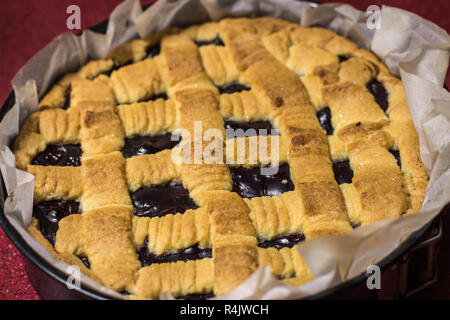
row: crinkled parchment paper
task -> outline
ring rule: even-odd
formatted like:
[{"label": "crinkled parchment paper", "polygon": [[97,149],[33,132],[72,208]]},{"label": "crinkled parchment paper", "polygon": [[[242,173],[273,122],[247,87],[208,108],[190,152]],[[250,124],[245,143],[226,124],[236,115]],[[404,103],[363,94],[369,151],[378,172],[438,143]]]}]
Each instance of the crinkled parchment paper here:
[{"label": "crinkled parchment paper", "polygon": [[[226,16],[272,16],[298,23],[303,26],[320,25],[333,30],[377,54],[395,75],[400,76],[404,84],[407,101],[414,123],[419,134],[422,159],[430,175],[427,194],[420,214],[385,220],[362,227],[346,234],[307,241],[300,244],[299,249],[315,276],[315,280],[300,287],[291,287],[275,279],[267,266],[259,269],[246,281],[233,291],[218,298],[225,299],[290,299],[304,297],[334,286],[364,272],[368,266],[379,262],[393,251],[414,232],[433,219],[450,200],[450,93],[442,87],[448,65],[450,48],[450,37],[444,30],[412,13],[402,10],[385,6],[380,11],[380,29],[368,29],[366,13],[344,4],[327,4],[318,6],[305,2],[290,0],[191,0],[177,1],[161,0],[143,12],[138,0],[129,0],[118,6],[111,14],[106,35],[85,30],[80,37],[68,32],[60,35],[27,62],[14,78],[12,82],[17,102],[0,123],[0,167],[9,195],[5,203],[5,215],[29,245],[47,261],[63,272],[68,269],[68,265],[55,259],[27,233],[26,228],[31,221],[33,193],[33,176],[15,168],[14,157],[8,146],[18,133],[20,125],[28,114],[37,111],[38,101],[56,78],[67,72],[74,71],[90,59],[102,58],[113,48],[135,37],[146,37],[170,24],[179,26],[219,19]],[[112,297],[121,298],[120,294],[101,286],[83,276],[82,283]],[[170,294],[162,294],[162,298],[171,298]]]}]

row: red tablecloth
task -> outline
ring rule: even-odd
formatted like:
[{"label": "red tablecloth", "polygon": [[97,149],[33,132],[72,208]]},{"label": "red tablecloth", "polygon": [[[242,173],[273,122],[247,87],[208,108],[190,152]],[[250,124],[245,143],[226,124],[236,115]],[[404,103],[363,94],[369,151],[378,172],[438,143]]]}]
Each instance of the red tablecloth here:
[{"label": "red tablecloth", "polygon": [[[1,45],[0,100],[0,104],[4,101],[11,90],[10,80],[22,65],[34,54],[50,42],[52,38],[61,33],[66,31],[66,9],[69,5],[76,4],[81,7],[81,23],[83,28],[93,25],[106,19],[115,6],[121,2],[120,0],[62,0],[58,1],[30,0],[0,1],[0,41]],[[30,284],[26,274],[20,254],[0,229],[0,299],[40,299]],[[339,1],[349,3],[362,10],[373,4],[380,5],[384,4],[399,7],[416,13],[436,23],[449,32],[450,28],[450,21],[448,17],[450,10],[450,2],[446,0],[439,0],[431,2],[408,0],[374,1],[376,0],[348,1]],[[441,252],[441,259],[444,266],[440,285],[427,293],[424,297],[435,298],[450,298],[448,292],[446,296],[441,290],[450,291],[448,284],[450,265],[448,239],[445,246]],[[450,87],[450,76],[448,74],[446,82]],[[149,0],[144,3],[154,2]]]}]

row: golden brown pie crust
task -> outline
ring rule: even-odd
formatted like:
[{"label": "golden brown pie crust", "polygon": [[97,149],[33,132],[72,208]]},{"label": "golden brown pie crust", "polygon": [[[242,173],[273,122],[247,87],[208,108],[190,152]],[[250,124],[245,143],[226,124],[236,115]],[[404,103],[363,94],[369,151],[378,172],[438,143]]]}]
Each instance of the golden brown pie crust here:
[{"label": "golden brown pie crust", "polygon": [[[89,62],[78,71],[66,75],[54,85],[40,101],[38,111],[27,118],[14,145],[17,167],[35,175],[35,202],[53,199],[73,199],[81,202],[83,214],[68,216],[60,221],[54,248],[42,235],[34,217],[29,232],[54,255],[60,259],[79,266],[84,273],[100,283],[119,292],[126,290],[136,299],[157,298],[162,291],[176,296],[213,292],[218,295],[228,292],[243,282],[261,265],[270,265],[272,273],[291,285],[300,285],[314,278],[296,248],[258,248],[258,239],[272,239],[280,235],[302,233],[309,239],[351,231],[353,225],[364,224],[390,217],[418,212],[424,199],[428,177],[420,158],[418,138],[406,104],[402,83],[372,54],[333,32],[322,28],[306,28],[274,18],[240,19],[223,20],[181,29],[170,28],[147,39],[131,41],[112,51],[106,59]],[[125,159],[120,152],[126,136],[151,135],[183,128],[193,136],[193,121],[202,121],[204,130],[214,127],[224,133],[224,118],[240,121],[270,120],[280,132],[280,162],[289,162],[291,178],[296,188],[279,196],[244,199],[232,190],[232,180],[228,164],[178,164],[171,161],[170,150]],[[183,213],[152,218],[134,216],[129,192],[146,185],[161,184],[170,181],[180,181],[200,208]],[[31,160],[51,143],[81,143],[83,154],[81,167],[59,167],[32,165]],[[141,266],[136,253],[146,240],[152,252],[162,254],[197,245],[201,248],[212,248],[212,258]],[[352,183],[337,184],[333,174],[332,161],[348,158],[354,173]],[[374,79],[382,83],[388,93],[389,108],[384,113],[365,86]],[[316,112],[326,106],[330,107],[334,135],[327,135],[318,122]],[[217,86],[234,82],[248,85],[252,90],[220,95]],[[218,36],[224,41],[224,46],[197,46],[195,41],[210,41]],[[145,58],[147,48],[159,42],[162,50],[155,58]],[[138,102],[163,92],[167,92],[168,100]],[[71,105],[67,110],[61,109],[70,86]],[[75,255],[86,255],[90,262],[90,269],[86,268]],[[401,170],[389,149],[400,150]],[[266,164],[270,157],[257,159],[258,164]],[[227,148],[237,148],[228,140],[223,142]],[[340,63],[338,56],[348,56],[347,60]],[[115,64],[116,68],[109,76],[105,75]]]}]

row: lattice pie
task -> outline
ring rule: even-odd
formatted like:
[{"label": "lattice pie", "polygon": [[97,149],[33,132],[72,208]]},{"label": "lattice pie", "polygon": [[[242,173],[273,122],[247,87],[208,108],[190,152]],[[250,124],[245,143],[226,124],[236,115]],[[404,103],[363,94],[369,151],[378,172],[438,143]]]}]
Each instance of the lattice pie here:
[{"label": "lattice pie", "polygon": [[[418,212],[424,198],[428,177],[420,158],[417,135],[407,107],[402,85],[374,55],[331,31],[320,28],[303,28],[285,21],[269,18],[239,18],[193,26],[186,29],[169,28],[146,39],[134,40],[115,49],[103,60],[91,60],[77,71],[62,76],[41,99],[38,111],[26,119],[14,145],[17,167],[35,175],[33,222],[28,231],[56,257],[80,268],[83,273],[102,284],[137,299],[158,298],[161,292],[168,292],[179,298],[207,298],[229,292],[243,282],[261,265],[269,265],[274,276],[289,284],[297,286],[312,280],[313,275],[294,246],[301,241],[352,231],[356,227],[382,219]],[[222,162],[173,162],[173,154],[196,146],[195,123],[201,121],[203,132],[211,128],[224,135],[213,139],[224,148]],[[278,152],[258,153],[245,149],[251,143],[277,136]],[[231,129],[255,129],[256,135],[243,137],[233,135]],[[275,156],[279,161],[279,170],[273,174],[263,174]],[[241,162],[235,161],[239,152],[245,152]],[[182,128],[181,143],[174,138]]]}]

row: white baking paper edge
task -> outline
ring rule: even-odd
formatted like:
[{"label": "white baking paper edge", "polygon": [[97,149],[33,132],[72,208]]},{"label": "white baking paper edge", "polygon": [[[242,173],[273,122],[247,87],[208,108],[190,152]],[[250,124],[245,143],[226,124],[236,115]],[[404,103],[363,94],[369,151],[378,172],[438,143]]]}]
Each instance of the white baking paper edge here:
[{"label": "white baking paper edge", "polygon": [[[378,263],[400,245],[414,232],[432,220],[450,200],[450,95],[443,85],[449,61],[450,37],[445,31],[434,24],[410,12],[392,7],[382,6],[380,13],[380,29],[371,30],[367,26],[365,13],[345,4],[325,4],[317,7],[312,3],[289,0],[227,0],[190,0],[178,1],[160,0],[143,12],[138,0],[128,0],[119,5],[111,14],[106,35],[86,30],[78,37],[69,32],[63,33],[30,59],[20,70],[12,81],[16,99],[15,105],[5,116],[0,125],[0,167],[6,186],[8,197],[5,202],[5,215],[27,243],[49,263],[65,274],[69,265],[56,259],[25,231],[31,220],[33,195],[33,176],[15,168],[14,156],[8,146],[18,133],[20,125],[27,115],[38,110],[38,100],[58,76],[77,69],[89,59],[104,58],[110,50],[138,35],[144,38],[169,25],[185,26],[191,24],[220,19],[226,16],[272,16],[298,23],[302,26],[320,25],[329,28],[369,49],[382,58],[393,74],[402,77],[409,109],[419,135],[421,156],[430,176],[426,197],[420,213],[376,222],[342,235],[327,237],[303,242],[297,247],[317,279],[299,287],[289,286],[274,278],[267,266],[261,267],[241,285],[231,292],[213,299],[292,299],[305,297],[335,286],[366,271],[367,266]],[[114,291],[102,286],[82,275],[81,282],[86,286],[113,298],[127,298]],[[162,293],[161,298],[172,299],[170,295]]]}]

